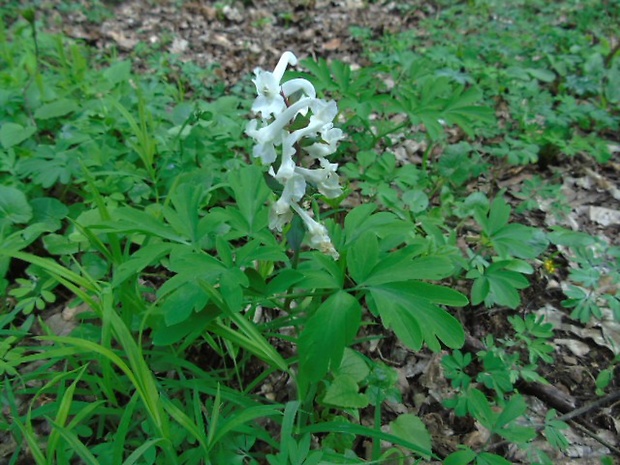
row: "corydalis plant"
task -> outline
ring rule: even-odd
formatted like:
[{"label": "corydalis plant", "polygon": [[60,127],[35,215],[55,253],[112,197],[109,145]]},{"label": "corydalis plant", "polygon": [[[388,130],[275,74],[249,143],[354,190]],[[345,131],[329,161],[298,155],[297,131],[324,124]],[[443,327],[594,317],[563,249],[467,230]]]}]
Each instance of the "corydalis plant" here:
[{"label": "corydalis plant", "polygon": [[[283,186],[282,195],[272,207],[270,213],[270,228],[279,231],[292,219],[294,211],[302,218],[310,237],[309,242],[310,246],[330,255],[337,260],[338,255],[324,226],[313,219],[310,213],[300,207],[299,203],[305,194],[307,183],[315,186],[320,193],[328,198],[336,198],[343,193],[336,172],[338,164],[328,162],[327,157],[336,151],[338,141],[344,137],[341,130],[332,125],[338,111],[336,103],[316,98],[316,89],[307,79],[294,79],[280,83],[288,65],[296,65],[297,59],[291,51],[283,54],[273,72],[265,71],[259,68],[254,69],[256,87],[258,95],[252,106],[252,111],[259,116],[248,124],[246,134],[256,141],[253,151],[253,156],[261,159],[263,164],[270,165],[269,174]],[[307,122],[298,128],[299,115]],[[273,165],[279,157],[280,162],[275,172]]]}]

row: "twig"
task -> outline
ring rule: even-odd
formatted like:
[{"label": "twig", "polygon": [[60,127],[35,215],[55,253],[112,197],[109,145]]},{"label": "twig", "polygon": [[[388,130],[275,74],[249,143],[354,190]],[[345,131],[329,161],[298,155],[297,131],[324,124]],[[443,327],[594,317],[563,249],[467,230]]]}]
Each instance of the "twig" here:
[{"label": "twig", "polygon": [[591,431],[587,428],[574,420],[570,420],[570,424],[574,427],[598,442],[602,445],[606,447],[616,455],[620,458],[620,449],[614,445],[610,444],[605,440]]},{"label": "twig", "polygon": [[554,419],[556,420],[563,421],[567,421],[575,418],[584,414],[588,412],[599,408],[606,404],[611,403],[619,399],[620,399],[620,389],[607,395],[603,397],[564,414]]}]

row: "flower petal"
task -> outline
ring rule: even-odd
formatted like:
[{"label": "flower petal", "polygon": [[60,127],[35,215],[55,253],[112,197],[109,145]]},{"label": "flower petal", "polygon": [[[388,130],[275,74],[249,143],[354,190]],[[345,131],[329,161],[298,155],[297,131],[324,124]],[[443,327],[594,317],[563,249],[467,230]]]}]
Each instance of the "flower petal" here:
[{"label": "flower petal", "polygon": [[285,51],[280,58],[273,72],[274,77],[280,82],[289,64],[293,66],[297,65],[297,58],[293,53],[289,51]]},{"label": "flower petal", "polygon": [[327,230],[324,226],[317,222],[304,210],[296,204],[291,204],[291,208],[297,212],[302,219],[310,236],[309,239],[309,245],[313,248],[330,255],[336,260],[340,257],[330,240]]}]

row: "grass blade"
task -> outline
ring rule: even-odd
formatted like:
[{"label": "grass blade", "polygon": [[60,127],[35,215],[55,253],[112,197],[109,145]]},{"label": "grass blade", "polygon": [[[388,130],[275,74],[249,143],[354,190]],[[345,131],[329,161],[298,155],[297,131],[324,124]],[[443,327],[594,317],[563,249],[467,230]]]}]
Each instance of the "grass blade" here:
[{"label": "grass blade", "polygon": [[[58,407],[54,424],[64,427],[68,417],[73,400],[74,393],[78,383],[85,371],[88,365],[84,365],[68,388],[63,392],[63,388],[60,389],[57,397],[61,399],[60,405]],[[48,459],[52,459],[54,456],[58,442],[60,438],[58,429],[53,429],[48,440],[47,451]]]},{"label": "grass blade", "polygon": [[131,422],[136,405],[139,398],[138,394],[135,392],[126,406],[114,438],[113,458],[112,463],[121,463],[124,453],[124,447],[127,434],[131,426]]},{"label": "grass blade", "polygon": [[126,460],[121,465],[132,465],[137,462],[139,458],[151,448],[161,442],[166,441],[162,438],[155,438],[148,441],[141,446],[128,456]]},{"label": "grass blade", "polygon": [[54,428],[71,447],[73,451],[79,455],[86,465],[100,465],[98,461],[94,456],[88,449],[79,439],[74,433],[63,427],[52,420],[50,421]]}]

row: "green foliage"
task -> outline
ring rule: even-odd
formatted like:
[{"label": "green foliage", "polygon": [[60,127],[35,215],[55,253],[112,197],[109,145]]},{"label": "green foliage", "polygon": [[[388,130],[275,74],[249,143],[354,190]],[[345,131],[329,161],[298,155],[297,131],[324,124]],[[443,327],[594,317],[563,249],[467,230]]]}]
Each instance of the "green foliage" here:
[{"label": "green foliage", "polygon": [[[536,198],[552,202],[559,218],[568,210],[557,187],[538,174],[515,188],[516,209],[503,190],[495,191],[495,172],[506,165],[559,164],[578,155],[603,163],[611,157],[605,136],[619,129],[619,63],[610,38],[615,23],[594,7],[588,14],[574,1],[554,7],[538,1],[530,7],[488,1],[446,6],[421,22],[425,36],[409,31],[373,39],[371,30],[354,30],[368,57],[358,70],[340,60],[304,60],[299,75],[312,81],[320,94],[338,100],[338,125],[348,135],[337,155],[347,190],[341,198],[325,200],[317,192],[309,203],[326,225],[340,260],[306,249],[303,228],[294,222],[280,236],[267,229],[275,188],[266,182],[264,168],[250,162],[251,143],[245,136],[245,116],[250,108],[249,77],[228,90],[215,74],[217,65],[204,69],[143,44],[137,49],[153,69],[146,76],[135,73],[131,60],[107,59],[64,37],[45,33],[36,7],[17,14],[0,5],[0,374],[4,376],[0,431],[13,439],[9,462],[151,464],[241,463],[298,464],[361,463],[362,437],[370,440],[369,457],[374,462],[433,458],[433,441],[422,420],[413,414],[384,415],[385,402],[402,402],[397,370],[365,354],[368,338],[389,338],[413,352],[453,350],[443,358],[444,372],[457,394],[445,402],[459,416],[470,415],[494,437],[528,450],[537,430],[523,424],[528,415],[518,380],[543,382],[538,365],[552,362],[552,327],[525,311],[507,317],[514,334],[486,336],[484,350],[476,354],[460,352],[466,337],[464,322],[474,306],[520,308],[536,264],[551,242],[569,261],[565,306],[581,323],[611,315],[620,321],[619,248],[592,237],[559,228],[548,232],[524,224],[522,214],[537,207]],[[446,458],[445,464],[508,464],[489,443],[476,450],[464,446]],[[566,449],[565,424],[550,410],[541,431],[553,447]],[[72,334],[59,336],[43,311],[53,303],[76,311],[66,326]],[[597,374],[596,391],[601,396],[614,380],[617,359]],[[107,6],[95,1],[86,20],[101,23],[110,12]],[[473,192],[471,183],[482,176],[492,182],[491,190]],[[554,27],[559,9],[575,27]],[[70,13],[78,3],[65,2],[60,9]],[[487,20],[489,13],[512,22]]]},{"label": "green foliage", "polygon": [[[518,420],[526,415],[527,408],[524,398],[518,393],[516,386],[518,379],[547,383],[537,372],[539,362],[552,363],[553,346],[547,342],[553,337],[552,326],[529,314],[525,319],[516,316],[508,318],[515,332],[514,337],[496,339],[489,335],[484,342],[487,349],[475,354],[477,365],[482,367],[476,375],[473,371],[473,354],[456,351],[442,359],[444,373],[457,393],[453,398],[444,401],[445,405],[454,409],[456,414],[460,416],[470,415],[482,424],[491,434],[495,434],[529,451],[529,443],[536,435],[535,428],[520,426]],[[502,458],[484,451],[475,451],[469,448],[465,448],[452,454],[445,460],[449,463],[503,463]],[[568,428],[566,424],[555,419],[555,412],[551,409],[546,416],[544,434],[552,446],[561,450],[565,449],[568,443],[561,430]],[[481,390],[482,385],[492,394],[488,395]]]},{"label": "green foliage", "polygon": [[603,309],[607,309],[615,320],[620,320],[620,295],[617,289],[617,285],[620,281],[620,248],[589,236],[576,234],[561,228],[557,228],[554,232],[550,234],[551,241],[555,244],[570,247],[570,257],[574,264],[569,271],[568,281],[569,285],[564,292],[567,298],[561,303],[564,307],[572,309],[571,317],[584,323],[589,322],[593,316],[599,319],[603,318]]}]

